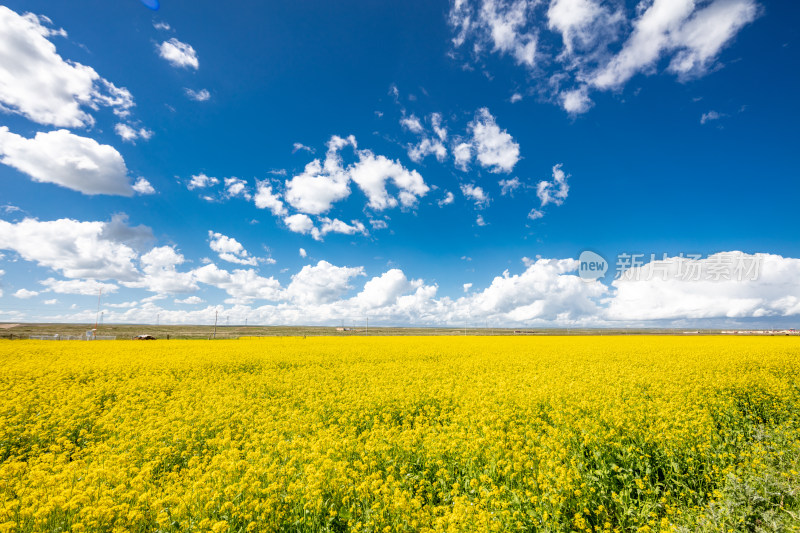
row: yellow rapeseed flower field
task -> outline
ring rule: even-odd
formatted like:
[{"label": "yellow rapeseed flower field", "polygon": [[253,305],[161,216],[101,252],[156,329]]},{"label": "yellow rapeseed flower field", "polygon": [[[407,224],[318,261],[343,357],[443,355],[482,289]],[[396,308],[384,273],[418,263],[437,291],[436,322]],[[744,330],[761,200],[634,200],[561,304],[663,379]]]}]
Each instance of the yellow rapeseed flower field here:
[{"label": "yellow rapeseed flower field", "polygon": [[[279,338],[230,341],[82,342],[17,341],[0,343],[0,532],[57,531],[374,531],[647,531],[746,530],[761,520],[728,508],[746,484],[772,475],[791,490],[766,504],[784,527],[796,527],[800,410],[800,343],[796,338],[633,337],[535,337]],[[744,497],[738,505],[755,509],[762,500]]]}]

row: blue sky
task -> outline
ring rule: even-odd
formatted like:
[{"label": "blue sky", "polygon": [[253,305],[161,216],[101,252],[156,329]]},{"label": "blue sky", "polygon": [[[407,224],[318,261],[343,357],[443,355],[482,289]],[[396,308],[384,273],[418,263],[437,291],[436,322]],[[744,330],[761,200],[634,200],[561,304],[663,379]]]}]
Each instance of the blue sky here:
[{"label": "blue sky", "polygon": [[[395,3],[309,2],[295,5],[163,1],[155,12],[136,0],[116,2],[5,2],[0,9],[0,272],[0,320],[92,321],[99,287],[106,321],[208,323],[218,310],[235,322],[329,324],[365,318],[385,324],[635,325],[794,324],[800,312],[800,245],[796,236],[798,80],[797,5],[748,0],[601,2],[595,0],[414,2]],[[756,258],[760,272],[752,279],[695,280],[643,278],[615,280],[618,254],[644,254],[635,271],[652,271],[651,253],[679,273],[681,257],[690,255],[701,270],[736,252],[736,260]],[[581,280],[578,258],[583,250],[596,251],[610,263],[605,278]]]}]

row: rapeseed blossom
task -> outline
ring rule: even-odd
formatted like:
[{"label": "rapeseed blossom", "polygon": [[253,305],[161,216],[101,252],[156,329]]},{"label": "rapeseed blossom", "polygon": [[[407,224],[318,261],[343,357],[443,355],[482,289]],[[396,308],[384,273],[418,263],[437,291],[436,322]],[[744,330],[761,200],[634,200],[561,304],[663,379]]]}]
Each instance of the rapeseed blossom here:
[{"label": "rapeseed blossom", "polygon": [[[232,341],[66,342],[15,341],[0,344],[0,533],[39,531],[388,531],[674,531],[696,528],[727,482],[760,469],[779,453],[798,448],[800,345],[794,338],[644,337],[454,337],[384,338],[276,338]],[[797,483],[797,470],[785,474]]]}]

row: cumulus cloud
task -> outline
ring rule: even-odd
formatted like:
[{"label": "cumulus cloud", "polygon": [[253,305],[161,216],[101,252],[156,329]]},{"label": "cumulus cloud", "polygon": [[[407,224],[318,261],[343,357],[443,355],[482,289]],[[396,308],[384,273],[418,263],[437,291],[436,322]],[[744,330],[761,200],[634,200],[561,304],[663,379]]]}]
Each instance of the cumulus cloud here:
[{"label": "cumulus cloud", "polygon": [[116,133],[122,138],[122,140],[134,143],[138,139],[148,140],[153,136],[153,132],[143,127],[138,129],[128,124],[122,123],[117,123],[114,128]]},{"label": "cumulus cloud", "polygon": [[298,142],[294,142],[296,143],[293,143],[293,147],[292,152],[293,154],[299,151],[305,151],[312,154],[316,151],[311,147],[310,147]]},{"label": "cumulus cloud", "polygon": [[540,181],[536,186],[537,195],[541,202],[542,207],[552,203],[558,206],[562,205],[568,195],[569,187],[567,180],[570,176],[566,175],[561,168],[563,164],[558,164],[553,167],[552,171],[553,181]]},{"label": "cumulus cloud", "polygon": [[39,124],[74,128],[92,126],[95,120],[85,108],[95,110],[102,106],[112,108],[118,116],[127,116],[134,105],[133,97],[127,89],[117,87],[102,77],[91,67],[76,62],[66,61],[57,53],[56,48],[49,38],[55,36],[66,37],[66,31],[51,29],[47,18],[30,13],[21,15],[4,6],[0,6],[0,80],[0,109],[22,115]]},{"label": "cumulus cloud", "polygon": [[330,210],[334,203],[347,197],[351,193],[348,184],[350,179],[343,165],[339,150],[348,145],[356,147],[355,137],[351,136],[344,138],[333,136],[327,144],[327,152],[324,162],[316,159],[306,165],[303,172],[286,181],[286,188],[285,199],[289,204],[302,213],[315,214],[323,214]]},{"label": "cumulus cloud", "polygon": [[532,209],[527,216],[528,219],[532,220],[536,220],[540,219],[544,217],[544,212],[538,209]]},{"label": "cumulus cloud", "polygon": [[299,253],[300,257],[304,258],[307,257],[307,253],[305,249],[303,248],[299,248]]},{"label": "cumulus cloud", "polygon": [[97,295],[102,289],[102,293],[109,294],[117,292],[118,286],[112,283],[105,283],[94,280],[82,280],[78,279],[66,280],[58,280],[51,277],[39,282],[45,287],[45,292],[53,292],[59,294],[88,295]]},{"label": "cumulus cloud", "polygon": [[415,290],[423,284],[422,280],[416,280],[412,281],[408,280],[404,272],[399,269],[391,269],[380,276],[374,277],[366,282],[361,292],[356,295],[355,299],[364,309],[372,309],[394,305],[397,301],[399,297],[413,290]]},{"label": "cumulus cloud", "polygon": [[[705,257],[675,257],[636,263],[609,285],[597,280],[584,282],[577,274],[579,263],[576,259],[523,258],[524,268],[516,274],[507,270],[483,287],[464,282],[461,297],[438,296],[438,286],[411,279],[397,267],[367,279],[360,291],[356,281],[366,275],[363,267],[338,266],[325,261],[305,266],[293,276],[285,290],[276,279],[259,276],[253,269],[228,271],[211,264],[186,272],[196,282],[226,291],[228,310],[215,305],[193,311],[179,311],[157,308],[154,302],[164,298],[167,291],[153,289],[155,296],[122,304],[108,304],[108,319],[123,322],[148,322],[154,311],[162,312],[164,319],[177,323],[213,323],[214,311],[239,312],[264,323],[308,324],[338,324],[343,317],[369,316],[370,323],[448,325],[491,322],[508,326],[650,326],[685,325],[687,321],[768,320],[771,325],[776,320],[800,316],[800,260],[776,255],[726,252]],[[170,247],[159,247],[141,263],[168,270],[183,261],[182,256]],[[58,286],[57,280],[45,280],[43,293]],[[175,301],[178,303],[203,303],[197,296]],[[64,321],[80,320],[79,314],[60,317]],[[257,300],[269,302],[255,308],[248,305]],[[64,292],[95,290],[64,287]]]},{"label": "cumulus cloud", "polygon": [[195,305],[198,304],[206,302],[201,298],[197,296],[190,296],[183,299],[174,299],[174,303],[179,304]]},{"label": "cumulus cloud", "polygon": [[522,184],[518,177],[515,177],[511,179],[503,179],[498,182],[501,188],[501,195],[506,196],[506,195],[513,196],[513,193],[522,186]]},{"label": "cumulus cloud", "polygon": [[70,278],[85,278],[127,280],[135,280],[140,276],[134,264],[137,254],[132,243],[126,245],[127,238],[118,236],[119,231],[112,222],[81,221],[70,219],[63,219],[52,221],[39,221],[35,219],[26,218],[14,224],[0,220],[0,249],[11,250],[20,255],[25,260],[34,262],[43,267],[52,269]]},{"label": "cumulus cloud", "polygon": [[[418,171],[410,171],[398,162],[372,152],[366,149],[359,150],[354,136],[345,138],[333,136],[327,144],[328,148],[324,162],[317,159],[307,164],[303,172],[286,181],[285,201],[301,213],[318,215],[327,213],[335,203],[349,196],[351,191],[349,185],[352,180],[368,198],[368,206],[375,210],[382,210],[400,205],[407,207],[415,205],[417,199],[427,193],[429,189]],[[339,151],[348,146],[352,147],[358,159],[356,162],[345,167]],[[398,189],[397,198],[388,192],[387,183],[394,185]]]},{"label": "cumulus cloud", "polygon": [[157,46],[158,51],[160,56],[174,66],[181,68],[188,68],[199,69],[199,63],[196,52],[191,45],[182,42],[175,38],[171,38]]},{"label": "cumulus cloud", "polygon": [[481,54],[486,48],[498,54],[511,56],[517,64],[532,68],[536,65],[538,37],[537,30],[531,26],[528,20],[537,4],[536,0],[484,0],[477,2],[459,0],[452,3],[448,21],[456,34],[452,41],[457,48],[469,40],[474,42],[473,49],[476,54]]},{"label": "cumulus cloud", "polygon": [[504,172],[509,173],[519,160],[519,145],[514,141],[512,136],[498,126],[494,117],[487,108],[481,108],[476,113],[473,121],[469,124],[468,128],[472,136],[472,143],[476,153],[476,157],[481,166],[494,173]]},{"label": "cumulus cloud", "polygon": [[429,155],[434,155],[438,161],[443,162],[447,156],[447,149],[442,142],[438,140],[426,138],[415,144],[409,146],[408,153],[410,159],[415,162],[419,162]]},{"label": "cumulus cloud", "polygon": [[445,191],[445,196],[440,200],[437,203],[439,207],[444,207],[442,206],[453,204],[455,200],[453,193],[449,191]]},{"label": "cumulus cloud", "polygon": [[488,205],[490,199],[482,187],[471,184],[465,184],[461,186],[461,190],[465,197],[474,201],[477,207],[484,207]]},{"label": "cumulus cloud", "polygon": [[121,282],[125,286],[131,288],[142,288],[160,295],[165,294],[187,293],[195,291],[198,287],[195,279],[194,272],[178,272],[177,267],[186,261],[185,257],[171,246],[161,246],[152,249],[140,257],[139,261],[143,275],[138,276],[135,281]]},{"label": "cumulus cloud", "polygon": [[303,234],[310,234],[315,227],[313,220],[307,215],[300,213],[284,217],[283,221],[291,232]]},{"label": "cumulus cloud", "polygon": [[735,251],[712,254],[705,258],[680,256],[655,259],[628,269],[612,283],[615,292],[609,302],[607,311],[609,319],[625,321],[723,318],[750,318],[796,316],[800,314],[800,260],[772,254],[747,254]]},{"label": "cumulus cloud", "polygon": [[[547,93],[571,115],[584,113],[592,107],[589,90],[620,90],[634,75],[656,73],[661,65],[666,64],[666,71],[682,79],[701,76],[711,70],[721,52],[743,28],[757,18],[761,8],[755,0],[713,0],[702,2],[691,0],[652,0],[628,5],[597,0],[553,0],[546,2],[531,0],[457,0],[452,3],[449,18],[455,50],[468,48],[477,59],[492,53],[510,56],[528,71],[540,73],[547,66],[550,77],[538,76],[542,81],[537,88]],[[536,45],[543,40],[554,42],[549,34],[554,34],[559,41],[546,56],[547,64],[537,60]]]},{"label": "cumulus cloud", "polygon": [[204,188],[212,186],[219,184],[219,180],[215,177],[210,177],[203,173],[192,176],[187,186],[188,190],[193,190],[199,188]]},{"label": "cumulus cloud", "polygon": [[274,216],[278,217],[282,217],[286,215],[287,211],[282,201],[279,193],[273,191],[272,185],[266,181],[258,181],[254,198],[255,205],[260,209],[269,209]]},{"label": "cumulus cloud", "polygon": [[400,121],[401,126],[410,131],[414,133],[423,133],[423,127],[418,117],[412,114],[411,116],[406,117],[402,117]]},{"label": "cumulus cloud", "polygon": [[23,288],[16,291],[13,296],[19,299],[29,299],[39,295],[39,292],[26,289]]},{"label": "cumulus cloud", "polygon": [[188,98],[195,101],[200,102],[208,101],[211,96],[210,92],[206,89],[202,89],[198,91],[187,88],[185,88],[185,93]]},{"label": "cumulus cloud", "polygon": [[128,177],[128,170],[122,157],[118,151],[109,145],[102,145],[92,139],[75,135],[64,129],[52,131],[46,133],[40,132],[30,139],[10,132],[6,126],[0,126],[0,162],[28,175],[36,182],[53,183],[89,195],[103,194],[112,195],[130,196],[134,193]]},{"label": "cumulus cloud", "polygon": [[466,171],[472,158],[472,147],[470,143],[463,142],[456,145],[453,149],[454,162],[456,166],[463,171]]},{"label": "cumulus cloud", "polygon": [[272,277],[266,278],[259,276],[254,269],[237,269],[232,272],[220,269],[215,264],[209,264],[194,271],[197,280],[205,284],[210,285],[225,291],[230,297],[229,302],[246,303],[255,300],[270,300],[275,301],[281,298],[282,293],[280,283]]},{"label": "cumulus cloud", "polygon": [[306,265],[296,274],[292,276],[292,280],[285,292],[285,297],[298,304],[307,305],[316,305],[330,303],[339,297],[352,287],[348,284],[353,277],[365,275],[363,267],[339,267],[321,259],[315,266]]},{"label": "cumulus cloud", "polygon": [[251,200],[251,196],[247,189],[247,184],[245,180],[234,177],[227,178],[224,178],[224,184],[226,192],[226,197],[229,198],[241,197],[248,201]]},{"label": "cumulus cloud", "polygon": [[[368,206],[377,211],[395,207],[399,204],[405,207],[411,207],[415,205],[419,197],[423,196],[430,190],[419,173],[415,170],[410,171],[398,162],[387,158],[381,155],[374,155],[370,150],[361,150],[358,154],[360,160],[349,168],[350,179],[355,182],[368,198]],[[391,182],[399,191],[396,199],[387,190],[387,182]]]},{"label": "cumulus cloud", "polygon": [[350,225],[338,219],[331,219],[326,217],[320,218],[321,226],[318,232],[312,230],[312,235],[318,240],[329,233],[337,233],[350,235],[357,234],[367,235],[367,231],[365,225],[361,222],[357,220],[352,220]]},{"label": "cumulus cloud", "polygon": [[210,248],[217,253],[222,260],[243,265],[255,266],[258,262],[257,258],[250,255],[241,243],[235,239],[213,231],[209,231],[208,234]]},{"label": "cumulus cloud", "polygon": [[701,124],[705,124],[709,122],[718,120],[724,117],[725,115],[713,110],[702,114],[700,121]]},{"label": "cumulus cloud", "polygon": [[142,177],[139,177],[133,186],[133,190],[139,194],[144,195],[154,194],[156,191],[148,180]]},{"label": "cumulus cloud", "polygon": [[564,110],[573,115],[585,113],[592,107],[593,103],[589,97],[587,87],[584,86],[577,89],[562,92],[559,96]]}]

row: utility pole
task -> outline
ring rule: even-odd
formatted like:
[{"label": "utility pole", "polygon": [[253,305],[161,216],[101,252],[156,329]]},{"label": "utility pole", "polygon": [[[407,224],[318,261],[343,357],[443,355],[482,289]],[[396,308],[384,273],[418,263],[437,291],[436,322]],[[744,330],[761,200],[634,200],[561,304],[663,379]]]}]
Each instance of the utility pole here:
[{"label": "utility pole", "polygon": [[216,336],[217,324],[218,315],[218,311],[215,311],[215,318],[214,329],[213,338],[217,337]]},{"label": "utility pole", "polygon": [[366,336],[368,336],[368,330],[369,332],[368,327],[369,327],[368,324],[368,317],[366,317]]},{"label": "utility pole", "polygon": [[97,312],[96,317],[96,321],[94,330],[96,336],[96,331],[98,327],[98,323],[100,310],[100,303],[102,291],[102,286],[99,290],[98,297]]},{"label": "utility pole", "polygon": [[156,326],[158,327],[160,323],[160,313],[157,313],[157,315]]}]

